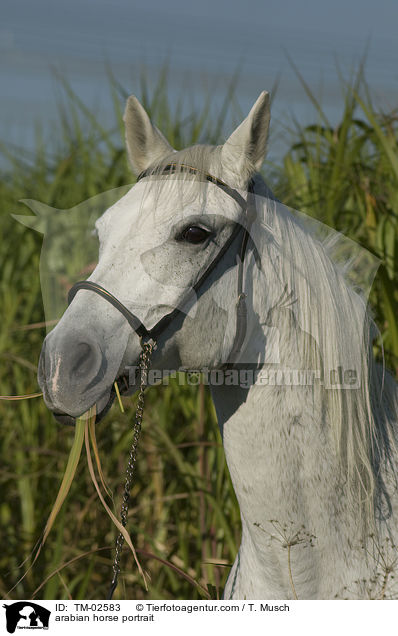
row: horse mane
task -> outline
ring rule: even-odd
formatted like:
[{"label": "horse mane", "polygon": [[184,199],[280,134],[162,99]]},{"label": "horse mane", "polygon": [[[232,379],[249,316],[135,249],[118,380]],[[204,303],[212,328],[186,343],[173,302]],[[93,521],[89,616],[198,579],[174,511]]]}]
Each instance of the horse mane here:
[{"label": "horse mane", "polygon": [[[297,300],[292,306],[296,323],[317,343],[324,370],[337,369],[344,360],[358,373],[359,384],[357,388],[326,388],[327,417],[341,469],[342,484],[349,502],[358,512],[363,528],[375,529],[377,520],[387,520],[392,511],[390,495],[385,476],[396,485],[394,457],[397,451],[397,429],[398,397],[396,383],[382,365],[376,364],[372,347],[378,332],[365,297],[352,283],[349,277],[352,256],[349,251],[336,261],[336,235],[317,238],[298,215],[276,200],[260,175],[255,175],[256,208],[265,230],[256,240],[262,242],[261,253],[273,268],[281,284],[293,292]],[[167,193],[184,195],[184,199],[197,197],[197,183],[207,173],[222,179],[224,172],[221,162],[221,146],[197,145],[168,155],[148,168],[146,173],[159,178],[150,181],[150,188],[163,197]],[[159,176],[171,161],[175,166],[176,179]],[[307,358],[306,363],[314,364],[314,352],[309,349],[303,353]],[[199,171],[193,174],[186,171],[186,165],[195,167]],[[251,169],[248,165],[247,179],[251,177]]]},{"label": "horse mane", "polygon": [[[316,238],[303,220],[304,215],[291,210],[268,196],[262,196],[257,207],[275,241],[266,240],[264,247],[280,281],[292,291],[296,300],[291,307],[297,325],[317,343],[325,375],[332,369],[337,369],[345,362],[358,373],[359,384],[357,388],[326,387],[327,417],[340,463],[342,482],[350,504],[356,507],[364,528],[375,530],[376,520],[386,520],[392,513],[391,501],[386,476],[397,485],[394,461],[397,449],[398,414],[398,395],[396,383],[382,365],[376,363],[373,351],[373,341],[379,334],[363,293],[353,285],[349,275],[352,259],[346,244],[342,252],[343,256],[336,260],[336,244],[339,240],[339,234],[331,229],[332,236]],[[307,364],[315,362],[313,347],[304,352]]]}]

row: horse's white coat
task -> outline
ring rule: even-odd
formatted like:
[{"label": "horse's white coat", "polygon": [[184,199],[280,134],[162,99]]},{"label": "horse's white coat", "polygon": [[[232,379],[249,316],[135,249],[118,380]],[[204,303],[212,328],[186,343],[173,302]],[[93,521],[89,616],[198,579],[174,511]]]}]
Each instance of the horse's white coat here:
[{"label": "horse's white coat", "polygon": [[[397,597],[392,577],[384,575],[389,562],[387,537],[395,538],[397,497],[393,471],[396,456],[397,386],[387,373],[383,379],[371,356],[372,324],[363,299],[347,284],[343,269],[330,259],[327,247],[307,230],[293,213],[271,199],[260,177],[256,177],[257,215],[251,234],[261,259],[261,268],[251,249],[245,264],[245,289],[248,295],[249,324],[241,360],[261,362],[262,371],[272,372],[275,367],[294,370],[335,369],[343,362],[351,365],[359,377],[357,389],[324,388],[318,381],[304,387],[255,382],[247,389],[229,386],[211,387],[224,444],[225,454],[242,515],[242,543],[224,592],[225,598],[311,599]],[[121,201],[107,211],[98,224],[101,246],[99,265],[90,278],[110,290],[144,321],[148,329],[178,304],[183,291],[190,288],[230,234],[233,222],[244,222],[240,207],[216,186],[187,177],[178,185],[178,178],[151,178],[140,181]],[[261,94],[248,117],[222,147],[174,152],[134,97],[129,99],[125,116],[128,153],[134,170],[138,173],[152,164],[171,161],[195,162],[244,193],[250,176],[259,170],[264,157],[269,118],[268,95]],[[160,339],[153,361],[154,367],[170,369],[174,366],[218,368],[227,357],[233,341],[235,327],[236,269],[234,259],[225,257],[197,302],[195,296],[188,304],[185,319],[176,328],[172,325]],[[139,353],[138,337],[129,330],[120,329],[116,354],[112,328],[122,320],[116,310],[92,293],[89,302],[96,321],[102,324],[97,339],[102,352],[112,363],[96,389],[101,405],[113,381],[116,368],[135,363]],[[48,337],[49,356],[55,356],[72,325],[78,322],[81,335],[87,323],[87,291],[79,292],[60,324]],[[81,395],[78,408],[67,396],[68,362],[57,366],[49,406],[73,412],[90,406],[94,397]],[[213,232],[214,240],[200,246],[182,244],[174,238],[188,222],[207,225]],[[392,508],[387,520],[374,522],[373,514],[387,491]],[[291,304],[282,302],[285,287],[295,295]],[[268,351],[276,350],[272,365],[267,358]]]}]

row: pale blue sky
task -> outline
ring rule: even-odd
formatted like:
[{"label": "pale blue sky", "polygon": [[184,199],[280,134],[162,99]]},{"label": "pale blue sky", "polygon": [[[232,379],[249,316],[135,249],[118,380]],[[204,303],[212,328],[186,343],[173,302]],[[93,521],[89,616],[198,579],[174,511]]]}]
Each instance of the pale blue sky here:
[{"label": "pale blue sky", "polygon": [[239,65],[240,73],[237,94],[241,108],[245,113],[262,89],[270,89],[278,76],[280,83],[273,109],[274,130],[278,121],[286,121],[291,114],[304,122],[313,117],[310,105],[288,61],[288,55],[293,59],[311,87],[322,99],[332,118],[337,118],[342,107],[335,62],[346,76],[356,68],[368,44],[366,75],[375,97],[389,108],[397,106],[398,82],[398,0],[244,0],[200,0],[195,3],[181,0],[148,0],[144,3],[127,0],[2,0],[0,19],[0,138],[18,143],[33,143],[33,122],[39,119],[45,122],[55,116],[54,81],[51,64],[65,73],[74,88],[88,106],[99,109],[104,120],[111,117],[109,93],[104,67],[104,59],[110,63],[115,75],[129,92],[139,93],[139,72],[145,64],[149,87],[153,86],[159,70],[168,59],[171,97],[183,94],[200,105],[205,90],[213,91],[215,110],[225,93],[228,82]]}]

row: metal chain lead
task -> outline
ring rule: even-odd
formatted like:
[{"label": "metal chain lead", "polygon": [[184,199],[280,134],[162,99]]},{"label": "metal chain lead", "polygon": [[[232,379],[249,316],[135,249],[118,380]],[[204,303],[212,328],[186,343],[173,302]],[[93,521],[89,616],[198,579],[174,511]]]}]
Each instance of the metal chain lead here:
[{"label": "metal chain lead", "polygon": [[[151,361],[151,355],[156,345],[153,341],[149,341],[142,344],[142,350],[139,360],[140,384],[139,393],[137,403],[133,431],[133,439],[130,451],[126,472],[126,477],[120,515],[122,526],[126,528],[131,488],[132,488],[136,460],[136,456],[142,424],[145,397],[144,396],[148,381],[148,373]],[[120,562],[125,539],[120,532],[116,541],[116,548],[113,566],[113,578],[111,584],[108,598],[111,599],[118,583],[118,578],[120,571]]]}]

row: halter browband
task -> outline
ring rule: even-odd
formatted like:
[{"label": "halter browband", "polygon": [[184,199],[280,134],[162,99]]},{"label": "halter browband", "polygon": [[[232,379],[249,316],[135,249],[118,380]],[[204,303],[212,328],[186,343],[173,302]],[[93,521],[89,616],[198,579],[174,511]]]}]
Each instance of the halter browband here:
[{"label": "halter browband", "polygon": [[[241,246],[237,257],[238,265],[238,274],[236,316],[236,329],[234,341],[229,357],[228,362],[233,364],[241,349],[246,334],[247,322],[247,312],[245,300],[246,296],[243,292],[243,264],[250,235],[250,229],[254,219],[254,215],[248,201],[243,198],[238,192],[216,177],[206,173],[202,175],[206,180],[218,186],[238,203],[246,213],[247,226],[244,230]],[[186,294],[180,302],[179,306],[159,320],[152,329],[148,330],[140,320],[131,312],[114,296],[99,284],[89,280],[76,282],[68,292],[68,304],[70,304],[78,291],[83,289],[95,292],[112,305],[124,316],[132,328],[140,338],[141,342],[152,340],[155,344],[159,336],[177,316],[183,313],[181,308],[187,300]],[[237,223],[233,231],[216,256],[189,292],[197,292],[225,254],[240,232],[243,226]],[[198,169],[185,164],[170,163],[166,165],[160,173],[155,172],[156,176],[174,174],[178,171],[200,174]],[[154,172],[144,171],[137,178],[137,182],[141,179],[148,176],[154,176]],[[248,190],[248,197],[254,193],[254,182],[250,180]]]}]

